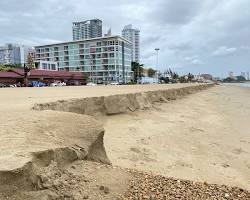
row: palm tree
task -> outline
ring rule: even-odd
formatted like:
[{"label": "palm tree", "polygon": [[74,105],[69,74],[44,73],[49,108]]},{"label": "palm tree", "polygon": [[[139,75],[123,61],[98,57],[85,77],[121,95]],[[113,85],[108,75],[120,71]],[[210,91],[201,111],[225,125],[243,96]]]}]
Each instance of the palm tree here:
[{"label": "palm tree", "polygon": [[143,70],[143,64],[141,64],[137,62],[132,62],[131,67],[132,65],[132,70],[134,73],[134,82],[138,82],[138,81],[142,76],[143,72],[144,68]]}]

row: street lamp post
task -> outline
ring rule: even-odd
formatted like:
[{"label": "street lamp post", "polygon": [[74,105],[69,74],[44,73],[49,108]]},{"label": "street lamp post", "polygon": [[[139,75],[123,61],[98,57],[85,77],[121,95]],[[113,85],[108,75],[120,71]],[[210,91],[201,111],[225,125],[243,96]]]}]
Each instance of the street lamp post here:
[{"label": "street lamp post", "polygon": [[159,48],[155,48],[156,54],[156,75],[157,83],[159,83],[159,81],[158,78],[159,80],[158,73],[158,63],[159,51],[160,49]]}]

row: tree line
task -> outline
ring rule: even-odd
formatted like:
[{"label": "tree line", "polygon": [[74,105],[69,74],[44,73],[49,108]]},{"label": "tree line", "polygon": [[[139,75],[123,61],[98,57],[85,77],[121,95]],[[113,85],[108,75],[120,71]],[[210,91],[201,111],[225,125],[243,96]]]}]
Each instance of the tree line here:
[{"label": "tree line", "polygon": [[6,71],[16,68],[20,68],[23,66],[20,64],[0,64],[0,71]]},{"label": "tree line", "polygon": [[[170,81],[175,82],[179,81],[179,82],[183,83],[187,82],[191,82],[193,80],[194,76],[193,74],[189,73],[186,75],[181,76],[176,72],[169,68],[164,73],[160,73],[158,74],[159,80],[160,82],[169,83]],[[151,77],[156,77],[157,70],[151,69],[153,68],[144,69],[144,65],[137,62],[132,62],[132,69],[134,76],[134,83],[138,83],[136,82],[146,75],[143,73],[147,71],[147,76],[153,78]]]}]

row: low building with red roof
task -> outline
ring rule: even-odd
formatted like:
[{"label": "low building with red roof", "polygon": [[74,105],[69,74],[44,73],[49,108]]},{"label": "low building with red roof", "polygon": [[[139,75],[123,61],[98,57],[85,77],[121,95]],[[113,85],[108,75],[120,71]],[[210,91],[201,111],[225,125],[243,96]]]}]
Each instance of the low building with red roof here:
[{"label": "low building with red roof", "polygon": [[[28,80],[29,82],[34,81],[39,81],[47,84],[48,85],[52,83],[57,81],[64,82],[68,85],[82,85],[86,84],[86,78],[82,72],[78,72],[58,71],[52,71],[44,70],[32,69],[28,74]],[[0,83],[8,85],[20,83],[23,84],[24,82],[24,69],[20,68],[21,69],[12,69],[8,71],[0,72]]]}]

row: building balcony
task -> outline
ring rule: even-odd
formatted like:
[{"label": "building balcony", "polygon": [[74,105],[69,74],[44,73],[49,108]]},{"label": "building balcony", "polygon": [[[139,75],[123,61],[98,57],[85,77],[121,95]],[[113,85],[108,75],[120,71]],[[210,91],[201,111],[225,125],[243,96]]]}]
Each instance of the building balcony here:
[{"label": "building balcony", "polygon": [[102,56],[102,58],[108,58],[108,54],[107,53],[103,53]]}]

